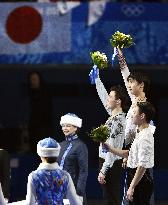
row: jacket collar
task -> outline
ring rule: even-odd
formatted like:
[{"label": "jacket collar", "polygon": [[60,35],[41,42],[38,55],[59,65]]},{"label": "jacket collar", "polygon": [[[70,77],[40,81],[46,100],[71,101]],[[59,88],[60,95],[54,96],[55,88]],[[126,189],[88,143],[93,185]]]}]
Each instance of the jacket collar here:
[{"label": "jacket collar", "polygon": [[42,164],[41,162],[38,168],[37,167],[38,171],[40,169],[48,169],[49,170],[60,169],[60,168],[57,162],[51,164],[46,162],[42,162]]}]

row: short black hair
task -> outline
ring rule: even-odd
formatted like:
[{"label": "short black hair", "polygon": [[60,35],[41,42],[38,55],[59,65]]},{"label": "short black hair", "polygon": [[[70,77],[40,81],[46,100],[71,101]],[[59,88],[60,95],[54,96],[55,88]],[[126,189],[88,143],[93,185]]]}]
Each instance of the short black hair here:
[{"label": "short black hair", "polygon": [[50,163],[51,164],[56,162],[57,161],[57,157],[43,157],[46,159],[47,163]]},{"label": "short black hair", "polygon": [[136,80],[139,84],[144,83],[144,91],[145,93],[148,92],[150,84],[150,81],[147,75],[143,73],[134,71],[133,72],[132,71],[128,77],[127,76],[127,81],[129,81],[131,79]]},{"label": "short black hair", "polygon": [[153,105],[149,102],[145,101],[147,102],[138,102],[137,105],[139,108],[140,114],[144,113],[146,117],[146,122],[149,123],[154,117],[155,113],[155,109]]},{"label": "short black hair", "polygon": [[110,89],[110,91],[115,91],[115,95],[116,99],[120,99],[121,101],[121,106],[123,110],[127,109],[128,100],[128,96],[126,90],[120,85],[114,85],[116,86],[112,86]]}]

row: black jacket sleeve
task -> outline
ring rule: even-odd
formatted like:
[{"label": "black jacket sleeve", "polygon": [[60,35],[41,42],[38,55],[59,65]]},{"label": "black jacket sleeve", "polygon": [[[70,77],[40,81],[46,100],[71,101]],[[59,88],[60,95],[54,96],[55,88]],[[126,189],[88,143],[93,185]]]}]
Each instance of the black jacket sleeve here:
[{"label": "black jacket sleeve", "polygon": [[77,185],[77,190],[76,190],[78,195],[83,195],[85,192],[86,183],[88,175],[88,150],[85,144],[83,143],[81,143],[78,148],[78,159],[79,173]]}]

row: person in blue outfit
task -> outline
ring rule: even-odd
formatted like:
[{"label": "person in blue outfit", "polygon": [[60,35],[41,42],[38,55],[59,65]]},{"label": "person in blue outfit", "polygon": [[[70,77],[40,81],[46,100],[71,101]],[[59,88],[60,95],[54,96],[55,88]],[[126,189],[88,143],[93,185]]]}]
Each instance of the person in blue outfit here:
[{"label": "person in blue outfit", "polygon": [[[61,169],[56,161],[60,151],[60,145],[53,139],[49,137],[39,141],[37,145],[37,152],[40,157],[42,162],[36,170],[30,173],[28,177],[27,190],[26,200],[9,203],[11,205],[65,205],[63,204],[70,205],[82,205],[82,201],[83,201],[82,197],[78,196],[75,189],[71,176],[68,172]],[[5,199],[2,190],[0,182],[0,205],[6,205],[8,204]]]},{"label": "person in blue outfit", "polygon": [[36,170],[29,174],[27,188],[26,205],[40,205],[44,204],[51,205],[63,205],[63,199],[66,199],[65,198],[69,199],[71,205],[82,205],[82,198],[77,195],[76,192],[72,179],[68,172],[61,170],[56,161],[60,151],[60,146],[54,139],[50,138],[46,138],[38,142],[37,147],[37,152],[40,157],[42,161],[42,162]]},{"label": "person in blue outfit", "polygon": [[85,205],[86,203],[86,195],[85,190],[88,173],[88,150],[86,145],[79,139],[78,134],[79,130],[82,126],[82,119],[80,119],[77,115],[70,113],[67,114],[61,117],[60,124],[62,126],[62,130],[65,136],[65,141],[64,141],[60,143],[61,148],[60,153],[58,158],[58,162],[60,166],[62,169],[67,171],[71,176],[75,186],[78,195],[83,197],[83,204]]}]

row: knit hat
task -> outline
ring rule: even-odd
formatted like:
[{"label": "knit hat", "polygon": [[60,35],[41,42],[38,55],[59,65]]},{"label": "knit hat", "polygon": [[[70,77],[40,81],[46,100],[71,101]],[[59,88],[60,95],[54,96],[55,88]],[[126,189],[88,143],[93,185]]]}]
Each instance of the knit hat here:
[{"label": "knit hat", "polygon": [[59,143],[55,142],[57,141],[55,140],[54,139],[49,137],[39,141],[37,145],[37,154],[41,157],[58,157],[60,151],[60,147]]},{"label": "knit hat", "polygon": [[62,126],[62,125],[66,123],[67,124],[69,124],[77,127],[80,128],[82,127],[82,119],[80,118],[76,115],[72,113],[69,113],[61,117],[60,125]]}]

